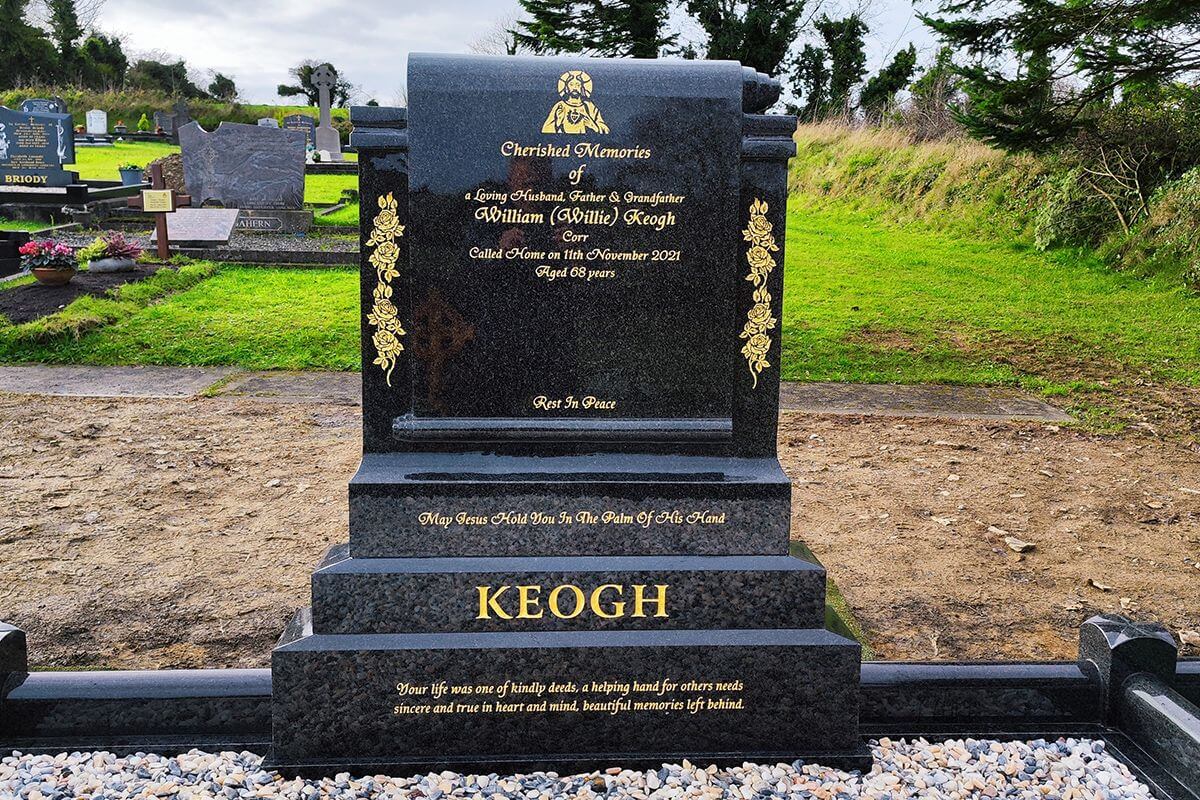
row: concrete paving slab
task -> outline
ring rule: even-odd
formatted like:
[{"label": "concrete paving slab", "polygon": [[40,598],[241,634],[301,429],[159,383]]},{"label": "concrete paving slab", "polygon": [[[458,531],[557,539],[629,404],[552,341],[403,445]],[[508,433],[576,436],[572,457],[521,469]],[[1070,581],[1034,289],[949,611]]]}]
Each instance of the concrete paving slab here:
[{"label": "concrete paving slab", "polygon": [[135,397],[156,398],[189,397],[196,395],[237,370],[229,367],[213,367],[209,368],[145,366],[141,367],[51,366],[32,365],[28,366],[0,366],[0,393],[30,394],[91,397]]},{"label": "concrete paving slab", "polygon": [[247,372],[235,376],[216,391],[214,396],[249,397],[265,400],[292,403],[322,403],[352,405],[361,405],[361,378],[359,373],[315,372]]},{"label": "concrete paving slab", "polygon": [[1075,419],[1062,410],[1018,390],[1002,388],[931,385],[892,385],[783,382],[780,391],[781,411],[823,414],[932,417],[956,419],[1025,420],[1052,422],[1069,422]]}]

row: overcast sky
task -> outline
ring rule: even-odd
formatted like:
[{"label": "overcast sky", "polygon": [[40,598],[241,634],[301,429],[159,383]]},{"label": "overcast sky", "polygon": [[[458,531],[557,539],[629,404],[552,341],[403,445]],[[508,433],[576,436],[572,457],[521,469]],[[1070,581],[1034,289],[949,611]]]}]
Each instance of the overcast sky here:
[{"label": "overcast sky", "polygon": [[[96,23],[101,30],[121,35],[134,54],[157,50],[181,57],[206,77],[212,69],[233,76],[245,102],[279,103],[276,85],[290,81],[287,69],[308,58],[332,62],[344,76],[363,90],[359,102],[373,97],[385,105],[400,101],[406,54],[411,51],[468,52],[471,45],[517,15],[516,0],[353,0],[246,0],[237,3],[230,0],[107,0]],[[872,68],[912,40],[924,54],[933,47],[929,35],[913,16],[912,0],[873,0],[867,13],[872,29],[869,44]],[[694,23],[682,15],[677,15],[684,33],[701,40]],[[826,0],[832,14],[844,10],[852,0]]]}]

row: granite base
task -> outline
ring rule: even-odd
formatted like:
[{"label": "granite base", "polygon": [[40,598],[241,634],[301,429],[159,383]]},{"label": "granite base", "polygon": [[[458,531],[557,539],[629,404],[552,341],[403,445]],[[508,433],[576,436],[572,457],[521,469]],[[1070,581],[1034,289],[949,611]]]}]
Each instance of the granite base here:
[{"label": "granite base", "polygon": [[270,764],[277,769],[332,769],[335,765],[536,764],[664,762],[688,758],[695,761],[788,760],[808,756],[867,763],[858,734],[860,645],[824,630],[580,631],[505,633],[314,635],[308,609],[298,612],[272,655],[273,745]]}]

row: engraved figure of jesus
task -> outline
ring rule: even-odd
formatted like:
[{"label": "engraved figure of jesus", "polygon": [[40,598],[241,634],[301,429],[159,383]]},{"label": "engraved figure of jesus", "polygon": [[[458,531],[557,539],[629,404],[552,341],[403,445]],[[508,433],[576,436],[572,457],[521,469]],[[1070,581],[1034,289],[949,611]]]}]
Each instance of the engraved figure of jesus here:
[{"label": "engraved figure of jesus", "polygon": [[609,134],[609,129],[595,104],[589,100],[592,93],[592,80],[588,74],[581,70],[571,70],[562,74],[558,81],[558,92],[561,98],[551,109],[542,128],[542,133],[555,133],[582,134],[590,131],[601,134]]},{"label": "engraved figure of jesus", "polygon": [[8,139],[6,133],[6,126],[2,123],[0,123],[0,159],[8,159]]}]

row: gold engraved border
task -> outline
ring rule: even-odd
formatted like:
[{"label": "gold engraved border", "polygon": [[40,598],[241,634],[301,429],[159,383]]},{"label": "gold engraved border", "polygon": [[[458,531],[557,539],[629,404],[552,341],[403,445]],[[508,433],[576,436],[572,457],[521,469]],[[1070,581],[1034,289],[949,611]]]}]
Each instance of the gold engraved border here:
[{"label": "gold engraved border", "polygon": [[753,379],[753,386],[756,387],[759,374],[770,365],[766,357],[771,345],[771,338],[766,332],[775,329],[777,322],[771,311],[772,298],[766,286],[769,275],[776,265],[776,260],[772,253],[778,252],[779,248],[773,235],[773,226],[766,217],[769,205],[761,199],[756,199],[751,203],[749,222],[743,233],[744,240],[749,243],[746,255],[749,271],[746,280],[754,283],[753,304],[747,314],[747,319],[739,338],[746,341],[740,352],[746,360]]},{"label": "gold engraved border", "polygon": [[401,339],[406,333],[401,324],[397,307],[392,300],[393,292],[390,282],[400,274],[395,267],[401,253],[396,240],[403,236],[404,226],[399,223],[396,200],[391,192],[378,198],[379,213],[374,217],[371,231],[366,246],[372,248],[368,261],[376,269],[377,283],[373,291],[373,306],[367,317],[368,323],[374,329],[372,340],[377,355],[372,363],[385,371],[387,385],[391,386],[391,375],[398,356],[404,349]]}]

